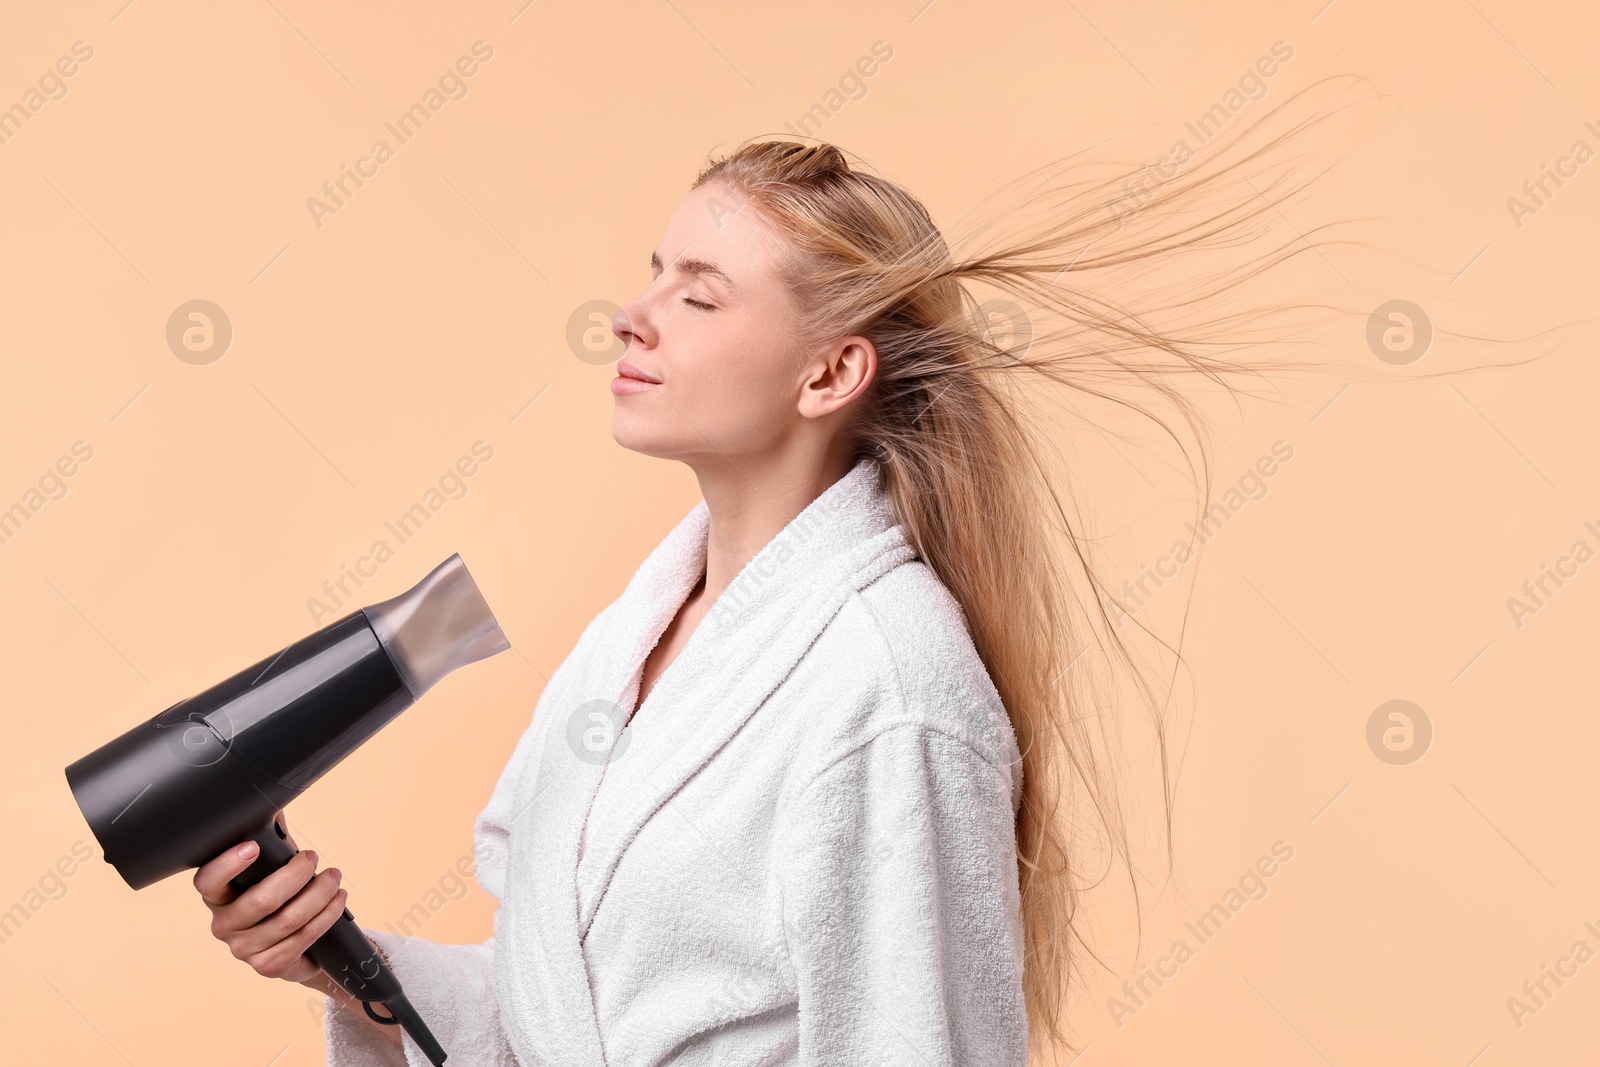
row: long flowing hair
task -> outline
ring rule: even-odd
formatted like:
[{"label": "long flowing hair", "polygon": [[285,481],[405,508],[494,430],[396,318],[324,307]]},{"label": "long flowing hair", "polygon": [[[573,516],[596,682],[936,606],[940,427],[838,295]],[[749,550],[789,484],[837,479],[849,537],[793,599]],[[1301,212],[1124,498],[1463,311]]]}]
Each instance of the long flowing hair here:
[{"label": "long flowing hair", "polygon": [[[786,239],[783,272],[800,308],[803,338],[865,335],[878,350],[878,370],[853,422],[856,454],[880,463],[894,512],[916,552],[952,592],[1015,730],[1023,768],[1016,841],[1025,956],[1023,982],[1032,1048],[1064,1044],[1067,990],[1084,952],[1096,956],[1077,919],[1087,867],[1120,855],[1133,875],[1113,715],[1102,713],[1113,698],[1085,651],[1096,648],[1136,686],[1153,719],[1167,855],[1171,858],[1172,775],[1163,692],[1116,624],[1129,614],[1100,569],[1070,495],[1058,489],[1048,424],[1033,407],[1043,385],[1108,402],[1149,421],[1180,445],[1197,489],[1210,481],[1201,414],[1188,383],[1224,383],[1253,369],[1238,353],[1291,334],[1276,308],[1242,306],[1236,296],[1251,280],[1291,258],[1316,252],[1316,228],[1283,227],[1282,205],[1316,178],[1280,164],[1283,146],[1353,102],[1325,93],[1316,113],[1250,144],[1243,134],[1168,154],[1157,167],[1100,169],[1069,156],[1028,174],[1001,192],[1022,189],[970,230],[970,252],[957,257],[925,208],[910,192],[824,142],[758,137],[709,162],[692,184],[723,183],[741,209],[752,207]],[[1143,268],[1193,253],[1205,264],[1186,290],[1140,285]],[[1266,112],[1274,117],[1337,79],[1322,79]],[[1016,239],[995,239],[1008,223],[1041,218]],[[1081,841],[1085,814],[1098,845]]]}]

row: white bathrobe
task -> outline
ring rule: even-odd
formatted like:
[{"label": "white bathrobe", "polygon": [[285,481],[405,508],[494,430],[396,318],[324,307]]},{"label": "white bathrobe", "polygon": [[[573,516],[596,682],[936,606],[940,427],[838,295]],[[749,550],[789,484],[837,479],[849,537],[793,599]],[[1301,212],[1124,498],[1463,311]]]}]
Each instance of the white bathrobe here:
[{"label": "white bathrobe", "polygon": [[[815,500],[755,556],[718,600],[630,720],[644,660],[704,572],[709,512],[703,500],[653,549],[621,596],[594,619],[551,679],[475,827],[478,883],[497,901],[493,937],[479,945],[446,945],[369,929],[454,1067],[691,1067],[1024,1065],[1027,1053],[1014,821],[1022,773],[1014,733],[952,595],[912,550],[894,519],[876,464],[864,460]],[[328,1063],[342,1067],[427,1063],[408,1035],[404,1058],[328,1000]],[[605,727],[613,703],[620,731]]]}]

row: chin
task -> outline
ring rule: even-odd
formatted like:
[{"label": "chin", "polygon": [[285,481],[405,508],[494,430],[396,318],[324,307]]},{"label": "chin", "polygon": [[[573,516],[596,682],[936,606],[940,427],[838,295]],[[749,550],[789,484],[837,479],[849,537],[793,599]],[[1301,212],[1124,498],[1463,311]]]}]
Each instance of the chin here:
[{"label": "chin", "polygon": [[670,458],[675,451],[669,437],[640,419],[632,418],[618,411],[612,420],[612,435],[617,444],[631,451],[657,458]]}]

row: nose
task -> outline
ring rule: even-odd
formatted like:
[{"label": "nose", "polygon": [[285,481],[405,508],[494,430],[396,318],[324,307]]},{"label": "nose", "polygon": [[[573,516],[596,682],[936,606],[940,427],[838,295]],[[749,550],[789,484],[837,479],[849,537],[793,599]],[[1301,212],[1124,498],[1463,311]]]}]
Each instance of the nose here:
[{"label": "nose", "polygon": [[645,336],[647,330],[636,300],[629,305],[619,308],[611,317],[611,327],[614,334],[622,340],[626,349],[632,349],[636,340],[648,347],[650,342]]}]

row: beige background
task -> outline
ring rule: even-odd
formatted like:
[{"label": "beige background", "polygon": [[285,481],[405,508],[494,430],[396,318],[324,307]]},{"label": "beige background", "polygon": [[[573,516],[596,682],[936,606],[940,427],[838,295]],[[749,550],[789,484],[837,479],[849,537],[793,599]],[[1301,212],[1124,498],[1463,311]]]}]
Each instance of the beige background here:
[{"label": "beige background", "polygon": [[[894,55],[822,129],[953,218],[1004,177],[1107,138],[1126,160],[1153,158],[1279,39],[1296,51],[1271,84],[1274,97],[1326,73],[1361,73],[1392,102],[1368,141],[1326,179],[1319,211],[1378,219],[1369,233],[1416,263],[1330,250],[1324,284],[1367,308],[1397,296],[1424,303],[1442,327],[1513,334],[1588,314],[1600,198],[1600,163],[1591,163],[1519,229],[1505,202],[1600,121],[1593,5],[1497,0],[1190,4],[846,3],[783,8],[716,2],[450,4],[419,12],[288,0],[210,7],[115,1],[14,11],[0,40],[0,104],[19,100],[81,39],[94,53],[0,150],[4,220],[0,507],[19,502],[79,440],[94,452],[0,551],[1,907],[37,905],[0,948],[6,1062],[298,1065],[323,1062],[318,997],[257,976],[208,935],[208,916],[185,876],[133,893],[99,857],[75,867],[73,842],[92,840],[61,775],[63,766],[132,725],[315,628],[308,602],[481,439],[494,455],[361,592],[360,604],[399,592],[452,552],[462,552],[517,649],[452,678],[331,774],[289,812],[297,839],[343,869],[358,919],[379,926],[424,901],[437,906],[421,936],[460,943],[490,936],[491,899],[449,877],[542,686],[585,625],[698,495],[689,472],[622,451],[609,437],[609,369],[576,359],[564,336],[575,307],[637,292],[668,213],[709,151],[798,118],[880,39]],[[1588,962],[1519,1027],[1506,1002],[1581,941],[1600,953],[1595,769],[1600,742],[1592,701],[1600,563],[1590,562],[1519,629],[1505,602],[1580,539],[1600,549],[1593,328],[1584,323],[1542,364],[1431,381],[1419,375],[1451,363],[1447,343],[1410,368],[1379,363],[1353,320],[1338,341],[1350,373],[1298,379],[1281,402],[1217,408],[1221,488],[1282,439],[1295,454],[1183,574],[1195,583],[1180,709],[1175,886],[1148,899],[1142,943],[1100,912],[1109,966],[1073,1002],[1082,1064],[1555,1064],[1593,1059],[1600,962]],[[494,57],[320,229],[305,204],[480,39]],[[1278,840],[1294,855],[1164,986],[1119,1019],[1108,1001],[1139,964],[1152,964]],[[1099,450],[1085,476],[1138,520],[1122,545],[1128,577],[1180,532],[1183,508],[1143,508],[1161,465]],[[1368,716],[1389,699],[1416,701],[1434,725],[1430,751],[1408,767],[1381,763],[1364,739]],[[176,359],[164,337],[172,310],[195,298],[220,304],[235,332],[224,358],[203,367]]]}]

